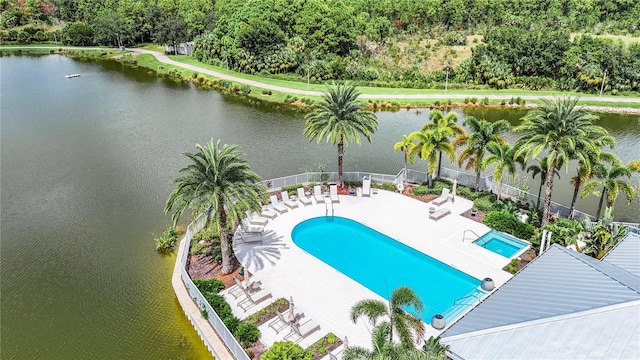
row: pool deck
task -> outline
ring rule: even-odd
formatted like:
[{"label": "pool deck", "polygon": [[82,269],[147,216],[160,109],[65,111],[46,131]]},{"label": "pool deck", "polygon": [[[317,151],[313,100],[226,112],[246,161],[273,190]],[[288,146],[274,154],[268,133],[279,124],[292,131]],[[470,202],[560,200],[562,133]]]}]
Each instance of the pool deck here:
[{"label": "pool deck", "polygon": [[[296,313],[305,313],[301,323],[311,319],[320,325],[320,329],[301,340],[299,344],[305,348],[330,332],[343,339],[347,335],[350,346],[371,347],[370,324],[362,318],[354,324],[349,317],[351,307],[358,301],[364,299],[384,299],[378,295],[300,248],[292,242],[291,231],[298,223],[314,217],[325,216],[326,212],[325,204],[316,204],[315,199],[312,205],[298,207],[278,216],[267,224],[262,242],[244,243],[237,236],[234,240],[234,250],[238,259],[253,274],[252,280],[271,293],[272,297],[244,310],[235,305],[239,302],[227,293],[233,287],[222,292],[232,306],[234,314],[242,319],[266,306],[279,297],[294,299]],[[436,221],[429,218],[429,208],[434,206],[397,193],[380,190],[369,197],[340,195],[340,203],[333,203],[334,215],[352,219],[481,280],[486,277],[492,278],[497,288],[513,276],[501,270],[510,260],[471,243],[477,238],[471,231],[480,236],[491,230],[486,226],[459,215],[472,208],[472,201],[457,197],[454,203],[448,202],[435,208],[449,208],[452,213]],[[276,334],[267,324],[261,326],[261,341],[267,346],[283,339],[289,332],[289,327]],[[428,324],[425,338],[438,335],[443,331],[437,331]],[[388,269],[392,271],[403,269]]]}]

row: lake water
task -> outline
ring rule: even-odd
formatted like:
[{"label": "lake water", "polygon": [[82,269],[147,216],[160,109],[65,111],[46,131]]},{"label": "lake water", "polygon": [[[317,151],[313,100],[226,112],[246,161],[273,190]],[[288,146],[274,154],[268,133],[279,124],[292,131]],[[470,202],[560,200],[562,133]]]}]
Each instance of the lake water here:
[{"label": "lake water", "polygon": [[[170,191],[169,182],[186,162],[181,153],[195,151],[194,145],[213,138],[240,145],[253,169],[266,178],[322,169],[336,170],[336,149],[330,145],[310,143],[302,134],[304,123],[302,114],[279,111],[178,83],[112,62],[81,62],[58,56],[28,57],[0,57],[1,141],[1,218],[0,285],[2,330],[1,345],[3,359],[152,358],[199,359],[209,354],[182,313],[171,288],[170,279],[175,257],[156,254],[153,241],[169,224],[169,216],[163,215],[163,205]],[[365,171],[396,174],[403,166],[402,154],[391,149],[403,134],[419,129],[426,120],[428,111],[404,111],[378,114],[381,126],[370,144],[347,146],[344,162],[345,171]],[[600,122],[619,140],[615,151],[625,161],[640,158],[640,126],[638,116],[608,115]],[[619,219],[639,221],[640,206],[637,200],[629,207],[619,201],[616,210]],[[564,171],[554,190],[554,200],[567,202],[572,194]],[[515,124],[521,113],[490,112],[481,115],[489,119],[506,117]],[[593,198],[579,201],[578,209],[594,212],[597,200]],[[80,78],[66,79],[68,73],[81,73]],[[425,163],[418,162],[415,168],[425,168]]]}]

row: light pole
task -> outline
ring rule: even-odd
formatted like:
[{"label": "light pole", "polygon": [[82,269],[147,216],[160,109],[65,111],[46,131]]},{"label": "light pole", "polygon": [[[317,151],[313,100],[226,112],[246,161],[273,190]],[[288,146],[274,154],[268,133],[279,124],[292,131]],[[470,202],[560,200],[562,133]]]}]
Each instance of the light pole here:
[{"label": "light pole", "polygon": [[602,83],[600,91],[600,97],[602,97],[604,87],[605,79],[606,79],[607,71],[609,69],[605,69],[604,72]]}]

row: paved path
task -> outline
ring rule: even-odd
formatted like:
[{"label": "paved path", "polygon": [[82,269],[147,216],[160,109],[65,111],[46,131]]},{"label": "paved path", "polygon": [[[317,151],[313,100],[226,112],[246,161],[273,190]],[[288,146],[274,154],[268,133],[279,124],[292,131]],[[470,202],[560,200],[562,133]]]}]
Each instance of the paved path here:
[{"label": "paved path", "polygon": [[[193,65],[183,63],[172,60],[165,54],[160,52],[138,48],[128,48],[127,50],[137,54],[149,54],[153,56],[160,62],[180,67],[219,78],[268,90],[278,91],[293,94],[309,96],[322,96],[323,92],[319,91],[297,89],[264,83],[259,81],[242,78]],[[463,99],[472,96],[486,98],[493,100],[508,100],[515,97],[519,97],[527,101],[545,99],[553,99],[555,95],[531,95],[505,94],[479,94],[469,90],[469,93],[463,94],[372,94],[363,93],[359,96],[370,99]],[[584,101],[600,102],[605,103],[640,103],[640,97],[617,97],[581,96],[580,99]],[[40,47],[28,47],[31,48],[50,48],[55,49],[59,48],[70,49],[93,50],[115,50],[112,48],[93,48],[59,47],[44,46]],[[639,113],[640,109],[623,109],[628,112]],[[0,47],[1,48],[22,48],[17,46]],[[613,107],[606,110],[616,111]]]}]

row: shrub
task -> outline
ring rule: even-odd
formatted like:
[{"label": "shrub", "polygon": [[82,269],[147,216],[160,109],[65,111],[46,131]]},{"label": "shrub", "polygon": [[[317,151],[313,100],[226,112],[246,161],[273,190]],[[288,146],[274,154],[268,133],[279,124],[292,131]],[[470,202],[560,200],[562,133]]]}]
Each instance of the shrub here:
[{"label": "shrub", "polygon": [[161,237],[154,239],[156,246],[156,250],[160,251],[161,250],[168,250],[174,248],[179,235],[177,231],[174,227],[171,227],[166,230]]},{"label": "shrub", "polygon": [[208,303],[210,304],[213,309],[224,322],[225,317],[233,316],[231,309],[229,305],[224,298],[216,293],[212,292],[205,292],[203,294]]},{"label": "shrub", "polygon": [[290,341],[280,341],[274,343],[260,358],[260,360],[280,360],[284,359],[291,360],[312,360],[313,358],[312,354],[303,349],[301,346]]},{"label": "shrub", "polygon": [[378,188],[384,190],[391,191],[395,191],[396,189],[396,185],[392,183],[384,183],[382,184],[372,183],[372,187]]},{"label": "shrub", "polygon": [[472,197],[473,192],[471,188],[464,186],[457,186],[456,191],[457,196],[461,196],[462,197],[471,199]]},{"label": "shrub", "polygon": [[225,287],[224,283],[218,279],[214,278],[207,280],[197,279],[193,279],[194,283],[201,293],[210,292],[217,293],[224,289]]},{"label": "shrub", "polygon": [[237,326],[234,335],[244,348],[247,348],[251,346],[251,344],[258,340],[260,336],[260,331],[254,324],[241,322]]},{"label": "shrub", "polygon": [[503,270],[512,274],[514,274],[518,271],[519,265],[519,260],[517,259],[512,259],[510,263],[503,268]]},{"label": "shrub", "polygon": [[517,219],[517,217],[512,213],[504,211],[491,211],[484,216],[484,224],[495,230],[505,232],[521,239],[529,240],[534,234],[535,230],[532,224],[523,223]]},{"label": "shrub", "polygon": [[303,187],[303,184],[293,184],[295,185],[283,186],[281,189],[281,191],[285,191],[290,195],[296,195],[297,191],[298,188]]},{"label": "shrub", "polygon": [[250,94],[251,92],[251,87],[247,85],[241,85],[240,87],[240,91],[244,94]]},{"label": "shrub", "polygon": [[474,200],[474,208],[481,211],[485,212],[490,211],[493,207],[493,203],[490,199],[489,197],[481,197]]}]

